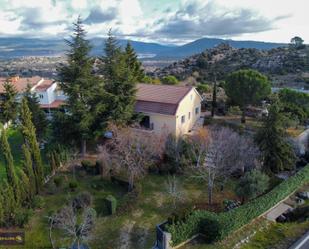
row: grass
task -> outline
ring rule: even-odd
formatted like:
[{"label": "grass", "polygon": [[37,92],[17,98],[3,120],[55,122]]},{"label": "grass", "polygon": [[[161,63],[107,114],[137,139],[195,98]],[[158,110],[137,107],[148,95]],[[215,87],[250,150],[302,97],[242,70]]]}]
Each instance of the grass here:
[{"label": "grass", "polygon": [[[89,242],[92,249],[111,248],[118,248],[122,244],[126,248],[133,248],[138,249],[151,248],[154,244],[156,238],[155,225],[165,220],[173,211],[172,204],[166,193],[165,181],[167,180],[167,176],[156,175],[150,174],[141,180],[142,191],[132,212],[110,216],[106,216],[102,205],[104,198],[111,194],[116,197],[121,205],[122,197],[126,192],[126,189],[109,181],[101,179],[101,176],[93,176],[81,174],[76,171],[75,176],[79,184],[78,188],[75,192],[71,192],[68,187],[68,182],[74,178],[73,173],[62,173],[61,176],[64,180],[63,186],[57,189],[52,181],[47,184],[42,195],[46,204],[42,210],[36,210],[30,221],[25,228],[26,234],[26,244],[24,248],[46,248],[50,247],[48,235],[48,221],[47,216],[61,208],[66,202],[66,201],[79,192],[84,191],[89,191],[94,198],[94,207],[99,214],[94,231],[93,237]],[[184,176],[177,176],[178,180],[182,183],[184,200],[182,205],[193,205],[196,203],[207,203],[207,193],[205,184]],[[215,191],[215,201],[222,206],[222,200],[225,198],[234,198],[235,196],[227,185],[226,192]],[[68,241],[63,240],[60,234],[55,233],[58,242],[57,246],[62,247],[69,245]]]}]

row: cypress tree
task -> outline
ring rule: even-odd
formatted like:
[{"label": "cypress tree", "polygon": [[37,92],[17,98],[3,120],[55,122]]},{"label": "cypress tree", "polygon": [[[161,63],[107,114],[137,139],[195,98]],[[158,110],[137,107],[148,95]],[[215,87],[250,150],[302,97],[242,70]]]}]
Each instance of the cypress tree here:
[{"label": "cypress tree", "polygon": [[31,201],[35,193],[36,192],[32,192],[32,188],[31,185],[30,180],[26,174],[23,170],[21,170],[20,175],[20,179],[19,183],[20,191],[22,197],[21,202],[24,204],[30,204]]},{"label": "cypress tree", "polygon": [[106,128],[109,117],[108,113],[111,108],[108,108],[106,103],[107,99],[103,86],[103,81],[92,73],[93,61],[89,55],[91,48],[88,40],[86,40],[86,33],[83,27],[82,21],[79,17],[77,21],[74,25],[74,34],[70,40],[65,41],[69,47],[67,54],[67,64],[58,68],[58,71],[60,86],[64,92],[68,97],[66,101],[66,107],[70,115],[67,115],[62,119],[65,120],[65,125],[71,127],[70,134],[73,140],[79,139],[75,142],[80,142],[82,155],[85,155],[87,147],[87,141],[92,139],[105,128]]},{"label": "cypress tree", "polygon": [[276,100],[271,106],[269,110],[269,114],[264,120],[263,125],[258,132],[255,139],[263,155],[264,163],[263,162],[264,171],[269,172],[277,173],[283,170],[293,169],[295,167],[295,163],[296,157],[294,153],[293,148],[287,140],[287,135],[284,126],[284,118],[282,112],[280,111],[281,107],[280,103]]},{"label": "cypress tree", "polygon": [[17,91],[13,84],[8,81],[6,81],[3,86],[4,88],[4,92],[2,97],[2,101],[0,105],[1,115],[1,120],[5,123],[9,122],[7,121],[11,121],[15,122],[17,116],[17,112],[18,104],[16,100],[17,95]]},{"label": "cypress tree", "polygon": [[31,194],[32,198],[36,192],[36,180],[35,175],[33,169],[33,162],[32,164],[31,154],[27,146],[24,144],[22,147],[23,157],[22,166],[23,174],[24,172],[27,176],[29,180],[29,193]]},{"label": "cypress tree", "polygon": [[4,225],[8,227],[14,225],[15,223],[15,215],[18,208],[20,207],[19,202],[16,201],[14,196],[14,192],[12,186],[5,180],[3,184],[2,196],[4,197],[3,206],[3,210],[5,223]]},{"label": "cypress tree", "polygon": [[4,202],[5,200],[2,192],[3,188],[3,187],[2,183],[0,187],[1,188],[0,193],[0,226],[3,226],[5,224],[4,209]]},{"label": "cypress tree", "polygon": [[1,141],[1,149],[5,163],[7,178],[8,183],[11,185],[14,190],[15,194],[15,197],[18,198],[18,192],[17,194],[18,184],[18,178],[15,171],[13,156],[12,155],[10,145],[9,145],[5,129],[2,130]]},{"label": "cypress tree", "polygon": [[40,107],[39,100],[37,94],[31,92],[31,87],[32,86],[28,85],[25,92],[24,97],[27,101],[29,109],[32,115],[31,116],[31,120],[36,129],[36,134],[38,139],[42,139],[46,133],[48,125],[48,121],[47,120],[46,115],[42,109]]},{"label": "cypress tree", "polygon": [[36,131],[31,119],[31,113],[28,107],[27,100],[24,98],[22,99],[21,108],[20,118],[21,122],[21,131],[23,135],[25,143],[25,144],[28,148],[31,154],[32,166],[35,177],[36,188],[36,192],[38,193],[42,185],[44,178],[43,166],[39,147],[36,136]]}]

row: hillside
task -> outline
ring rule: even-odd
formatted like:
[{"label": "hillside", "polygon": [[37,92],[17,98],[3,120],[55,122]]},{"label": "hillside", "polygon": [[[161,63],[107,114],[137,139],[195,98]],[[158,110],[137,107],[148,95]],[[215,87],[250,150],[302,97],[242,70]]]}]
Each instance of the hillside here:
[{"label": "hillside", "polygon": [[190,78],[191,82],[197,81],[200,82],[206,82],[211,80],[212,72],[220,72],[217,76],[219,80],[224,78],[228,73],[239,69],[250,68],[255,69],[269,76],[269,77],[276,86],[281,86],[285,85],[297,87],[309,87],[309,45],[301,49],[297,49],[290,47],[280,47],[269,50],[262,50],[250,48],[236,48],[226,44],[221,44],[212,49],[208,49],[201,53],[189,57],[174,63],[162,69],[159,69],[154,72],[154,76],[159,77],[170,74],[175,76],[182,80]]},{"label": "hillside", "polygon": [[[221,43],[229,44],[237,48],[246,48],[269,49],[283,45],[281,44],[264,42],[246,41],[238,41],[208,38],[204,38],[182,45],[164,45],[156,43],[144,42],[130,40],[131,43],[135,50],[139,55],[140,58],[151,58],[155,60],[181,59],[201,52],[208,48],[212,48]],[[0,58],[15,58],[33,56],[62,56],[67,48],[64,40],[54,40],[26,38],[0,38]],[[102,38],[92,38],[90,40],[92,47],[92,55],[96,56],[101,54],[102,56],[104,39]],[[119,45],[124,47],[128,40],[122,39],[124,40],[119,40]]]}]

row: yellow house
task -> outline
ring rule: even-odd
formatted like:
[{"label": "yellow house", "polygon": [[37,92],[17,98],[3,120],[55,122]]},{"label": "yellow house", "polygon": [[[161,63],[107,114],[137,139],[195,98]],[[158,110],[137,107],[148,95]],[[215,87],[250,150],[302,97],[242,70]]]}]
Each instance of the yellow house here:
[{"label": "yellow house", "polygon": [[135,106],[135,111],[144,114],[144,117],[141,123],[142,126],[159,134],[163,129],[177,136],[189,133],[196,122],[200,117],[202,98],[194,87],[175,86],[165,85],[138,84],[137,89],[137,100]]}]

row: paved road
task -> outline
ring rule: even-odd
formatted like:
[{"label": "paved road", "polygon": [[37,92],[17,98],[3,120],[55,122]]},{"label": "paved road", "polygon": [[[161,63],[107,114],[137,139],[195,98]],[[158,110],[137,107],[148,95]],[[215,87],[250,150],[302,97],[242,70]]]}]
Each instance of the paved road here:
[{"label": "paved road", "polygon": [[292,245],[289,249],[309,249],[309,230],[308,232]]}]

